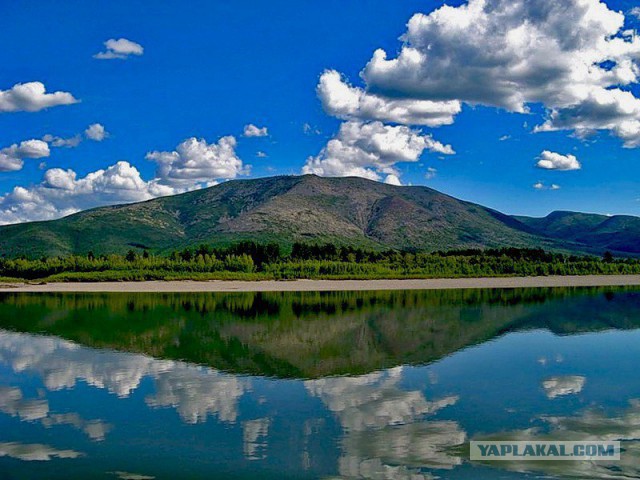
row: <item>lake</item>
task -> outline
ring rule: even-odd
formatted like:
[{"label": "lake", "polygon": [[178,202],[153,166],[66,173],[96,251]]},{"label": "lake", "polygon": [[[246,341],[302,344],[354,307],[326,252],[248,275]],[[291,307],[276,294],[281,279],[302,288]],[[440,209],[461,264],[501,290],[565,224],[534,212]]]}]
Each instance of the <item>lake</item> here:
[{"label": "lake", "polygon": [[[0,479],[247,479],[363,479],[386,480],[568,478],[640,478],[640,289],[636,288],[583,288],[351,292],[159,294],[0,294]],[[505,439],[622,440],[622,460],[613,462],[470,462],[468,453],[470,439]]]}]

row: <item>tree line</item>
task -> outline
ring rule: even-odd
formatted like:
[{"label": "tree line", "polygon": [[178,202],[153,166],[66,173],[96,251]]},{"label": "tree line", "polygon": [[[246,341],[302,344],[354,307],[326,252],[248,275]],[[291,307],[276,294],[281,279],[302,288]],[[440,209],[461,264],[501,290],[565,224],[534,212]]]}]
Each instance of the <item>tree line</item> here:
[{"label": "tree line", "polygon": [[602,257],[566,254],[528,248],[471,249],[428,252],[387,249],[383,250],[328,243],[294,243],[290,251],[284,251],[279,244],[244,241],[225,247],[216,247],[205,244],[173,251],[166,254],[154,254],[145,249],[129,250],[125,255],[111,254],[93,254],[35,258],[0,258],[0,276],[6,279],[88,280],[202,279],[233,279],[358,278],[417,278],[440,277],[618,274],[640,273],[640,260],[633,258],[615,258],[608,252]]}]

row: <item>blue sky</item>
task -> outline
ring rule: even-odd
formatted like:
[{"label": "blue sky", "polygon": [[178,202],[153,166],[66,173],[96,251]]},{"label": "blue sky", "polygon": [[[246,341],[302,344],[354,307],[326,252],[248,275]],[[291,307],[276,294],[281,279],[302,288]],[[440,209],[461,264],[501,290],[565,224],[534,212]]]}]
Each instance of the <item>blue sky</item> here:
[{"label": "blue sky", "polygon": [[[579,94],[554,85],[550,79],[522,88],[529,113],[520,113],[511,96],[463,86],[455,68],[448,72],[453,91],[429,77],[437,64],[431,58],[424,69],[388,71],[381,67],[359,76],[378,48],[385,50],[389,60],[400,55],[408,21],[416,12],[428,15],[443,4],[435,1],[337,1],[315,2],[175,2],[3,2],[0,12],[4,20],[0,40],[6,47],[0,51],[0,91],[9,92],[18,84],[41,82],[49,92],[67,92],[76,100],[42,108],[21,100],[0,102],[0,161],[11,164],[0,172],[0,223],[52,218],[96,205],[135,200],[192,189],[229,179],[300,173],[307,162],[307,171],[328,175],[354,172],[354,164],[372,178],[430,187],[513,214],[543,215],[559,209],[640,215],[639,154],[635,136],[625,133],[640,113],[603,121]],[[436,126],[397,121],[385,105],[395,101],[459,101],[461,111],[453,115],[452,123]],[[377,113],[346,112],[332,98],[320,96],[316,88],[324,71],[338,71],[344,84],[386,102]],[[543,124],[553,110],[570,113],[575,103],[593,128],[584,128],[573,118],[559,130],[533,133],[534,126]],[[617,112],[636,108],[634,97],[640,96],[636,77],[625,82],[589,82],[589,88],[630,92],[631,98],[622,98]],[[143,49],[141,54],[112,51],[123,58],[100,59],[93,56],[108,49],[103,42],[124,38]],[[640,26],[631,1],[608,1],[606,8],[626,14],[623,30]],[[640,41],[626,36],[625,52],[615,52],[617,63],[627,60],[637,75]],[[453,41],[440,29],[420,27],[412,42]],[[537,168],[544,151],[561,155],[550,160],[573,163],[569,170]],[[383,141],[407,140],[410,152],[387,149],[381,154],[373,135],[383,135]],[[585,36],[573,12],[568,10],[562,39],[574,32],[581,42]],[[104,138],[92,139],[82,132],[94,123],[105,127]],[[243,137],[243,129],[250,124],[268,129],[265,136]],[[53,137],[76,139],[77,147],[55,147]],[[342,142],[335,153],[325,147],[332,138]],[[495,48],[489,35],[473,41],[488,42],[483,51]],[[532,59],[529,76],[533,78],[540,67]],[[21,142],[46,139],[49,147]],[[192,137],[197,139],[180,151],[178,146]],[[491,26],[492,19],[484,15],[479,21]],[[560,62],[577,57],[570,50]],[[341,126],[350,122],[351,131],[342,133]],[[540,32],[554,32],[545,23]],[[361,163],[364,153],[373,163]],[[195,174],[189,161],[198,163]],[[447,2],[455,7],[465,2]]]}]

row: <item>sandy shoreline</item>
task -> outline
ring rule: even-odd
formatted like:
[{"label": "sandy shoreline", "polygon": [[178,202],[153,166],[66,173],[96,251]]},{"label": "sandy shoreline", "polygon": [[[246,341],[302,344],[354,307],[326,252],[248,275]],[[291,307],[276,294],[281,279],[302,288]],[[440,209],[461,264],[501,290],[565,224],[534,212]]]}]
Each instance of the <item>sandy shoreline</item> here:
[{"label": "sandy shoreline", "polygon": [[512,277],[502,278],[421,279],[393,280],[312,280],[278,281],[171,281],[123,282],[53,283],[40,285],[22,284],[0,284],[0,291],[23,292],[221,292],[320,291],[389,290],[500,288],[541,287],[616,286],[640,286],[640,275],[594,275],[589,276]]}]

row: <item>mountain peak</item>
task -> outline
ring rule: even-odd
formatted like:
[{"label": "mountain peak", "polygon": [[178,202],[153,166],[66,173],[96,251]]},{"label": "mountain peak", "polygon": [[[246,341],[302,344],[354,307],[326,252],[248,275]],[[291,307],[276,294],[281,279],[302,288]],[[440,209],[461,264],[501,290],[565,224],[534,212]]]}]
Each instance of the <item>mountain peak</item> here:
[{"label": "mountain peak", "polygon": [[[596,247],[580,239],[580,233],[603,222],[608,217],[572,212],[554,212],[545,218],[511,217],[479,205],[459,200],[427,187],[410,187],[394,186],[358,177],[321,177],[310,174],[301,176],[282,176],[228,181],[212,187],[139,203],[93,209],[61,219],[0,227],[0,254],[11,256],[22,254],[31,256],[97,253],[122,253],[133,247],[144,247],[158,253],[202,243],[220,246],[243,240],[279,243],[286,247],[296,241],[329,242],[379,249],[389,248],[427,250],[497,247],[538,247],[555,250],[598,251],[607,246],[598,243]],[[628,245],[628,239],[619,246]]]}]

